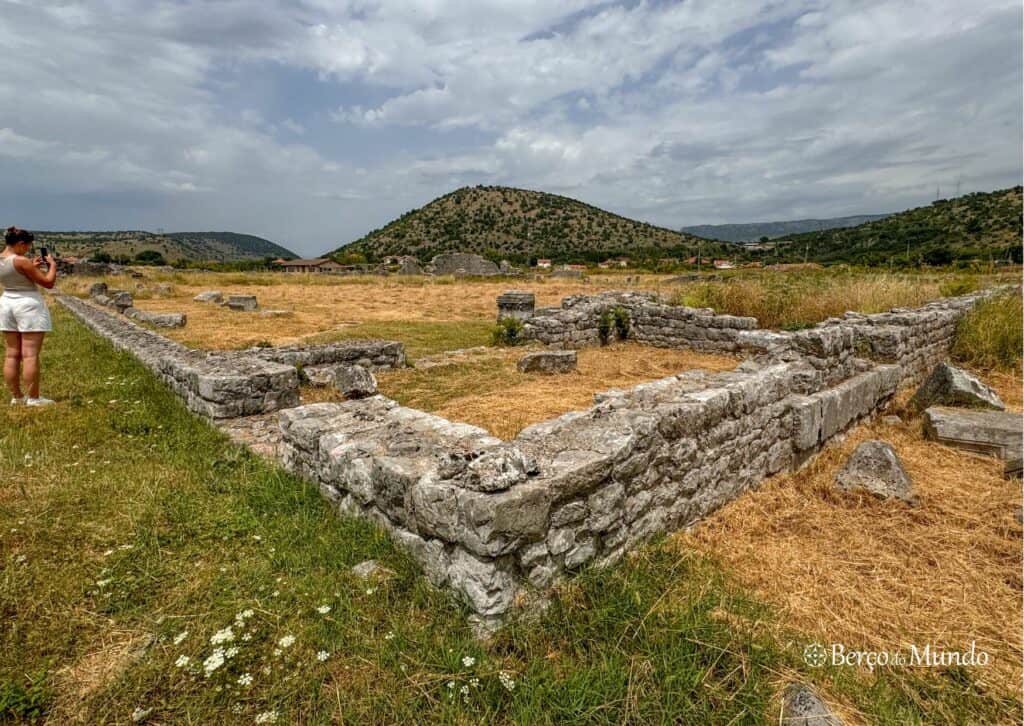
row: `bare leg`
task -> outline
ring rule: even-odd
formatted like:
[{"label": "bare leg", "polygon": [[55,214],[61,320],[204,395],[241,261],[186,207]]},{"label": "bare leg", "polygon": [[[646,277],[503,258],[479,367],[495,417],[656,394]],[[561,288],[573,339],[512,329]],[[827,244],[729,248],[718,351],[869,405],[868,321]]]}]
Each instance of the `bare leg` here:
[{"label": "bare leg", "polygon": [[5,353],[3,374],[5,382],[14,398],[21,398],[22,394],[20,382],[21,348],[21,333],[8,331],[4,331]]},{"label": "bare leg", "polygon": [[23,372],[29,398],[39,398],[39,380],[40,376],[39,355],[41,351],[45,334],[44,332],[26,332],[21,334],[21,355]]}]

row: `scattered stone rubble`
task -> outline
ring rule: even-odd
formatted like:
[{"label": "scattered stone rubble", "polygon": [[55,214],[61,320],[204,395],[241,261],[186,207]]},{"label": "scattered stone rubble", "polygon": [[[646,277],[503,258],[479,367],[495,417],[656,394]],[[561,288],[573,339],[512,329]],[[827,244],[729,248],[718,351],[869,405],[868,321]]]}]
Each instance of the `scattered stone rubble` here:
[{"label": "scattered stone rubble", "polygon": [[476,254],[462,253],[445,253],[433,257],[431,261],[429,271],[436,275],[452,275],[491,276],[501,274],[498,265]]},{"label": "scattered stone rubble", "polygon": [[953,406],[961,406],[999,410],[1005,410],[1005,405],[994,390],[966,371],[943,362],[936,367],[911,399],[911,405],[922,411],[932,405]]},{"label": "scattered stone rubble", "polygon": [[862,489],[883,499],[898,498],[914,506],[919,503],[913,489],[912,482],[896,452],[891,445],[883,441],[874,440],[863,442],[858,446],[842,469],[836,474],[836,485],[844,491]]},{"label": "scattered stone rubble", "polygon": [[89,295],[94,302],[100,305],[114,308],[127,317],[159,327],[173,328],[184,327],[187,321],[186,315],[182,313],[150,313],[134,307],[134,301],[130,293],[119,290],[109,290],[106,283],[100,282],[90,286]]},{"label": "scattered stone rubble", "polygon": [[520,372],[527,373],[535,372],[549,374],[568,373],[577,369],[577,351],[538,351],[525,354],[517,363],[517,368]]},{"label": "scattered stone rubble", "polygon": [[339,392],[348,399],[360,399],[377,394],[377,382],[374,376],[365,367],[358,365],[341,364],[334,368],[334,383]]},{"label": "scattered stone rubble", "polygon": [[[207,355],[188,350],[82,301],[62,299],[91,326],[162,373],[197,411],[218,419],[227,413],[204,392],[232,392],[244,401],[274,395],[253,409],[281,408],[279,453],[285,466],[313,482],[342,512],[373,518],[413,555],[433,583],[450,587],[468,602],[481,629],[493,627],[535,589],[542,590],[585,565],[606,566],[652,537],[697,521],[769,476],[798,467],[833,438],[885,407],[900,386],[913,385],[948,354],[958,320],[984,293],[873,316],[848,315],[796,333],[756,330],[756,320],[664,305],[648,293],[609,293],[566,299],[560,308],[539,309],[524,324],[535,340],[568,349],[597,344],[602,314],[621,307],[629,318],[629,338],[658,345],[738,352],[749,358],[731,373],[693,371],[595,396],[595,406],[528,427],[507,443],[478,428],[398,405],[382,396],[294,407],[298,378],[295,367],[347,361],[324,361],[310,349]],[[164,361],[182,360],[196,368],[187,380],[163,371]],[[234,366],[254,366],[243,377]],[[1018,443],[1021,417],[1015,415]]]},{"label": "scattered stone rubble", "polygon": [[198,302],[220,304],[223,300],[223,294],[221,291],[213,290],[208,291],[203,291],[194,296],[193,301]]}]

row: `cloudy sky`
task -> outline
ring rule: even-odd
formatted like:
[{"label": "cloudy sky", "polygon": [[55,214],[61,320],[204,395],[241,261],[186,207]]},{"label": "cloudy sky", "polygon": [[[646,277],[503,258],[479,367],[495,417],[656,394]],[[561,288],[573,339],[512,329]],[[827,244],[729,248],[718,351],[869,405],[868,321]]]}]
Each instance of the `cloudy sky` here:
[{"label": "cloudy sky", "polygon": [[579,0],[118,0],[83,2],[0,0],[0,224],[42,229],[232,230],[264,236],[309,255],[351,240],[460,185],[503,184],[564,194],[631,217],[667,226],[895,211],[956,193],[1018,185],[1022,174],[1021,0],[789,1],[586,2]]}]

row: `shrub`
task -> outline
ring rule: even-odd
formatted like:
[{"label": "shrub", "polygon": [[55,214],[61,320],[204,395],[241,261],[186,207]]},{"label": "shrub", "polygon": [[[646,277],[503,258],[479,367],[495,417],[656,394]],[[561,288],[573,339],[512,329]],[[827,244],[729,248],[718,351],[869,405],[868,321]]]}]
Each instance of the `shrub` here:
[{"label": "shrub", "polygon": [[1018,294],[999,296],[982,302],[963,318],[959,325],[952,353],[956,361],[984,369],[1019,370],[1021,366],[1022,347],[1024,343],[1024,326],[1022,322],[1022,297]]},{"label": "shrub", "polygon": [[611,310],[605,309],[601,314],[598,321],[598,333],[601,346],[608,344],[613,322],[613,315]]},{"label": "shrub", "polygon": [[513,317],[506,317],[499,320],[492,332],[492,344],[499,346],[512,346],[519,345],[525,342],[523,335],[524,325],[522,321]]},{"label": "shrub", "polygon": [[630,322],[627,311],[620,306],[615,308],[612,312],[617,338],[620,340],[626,340],[630,329]]}]

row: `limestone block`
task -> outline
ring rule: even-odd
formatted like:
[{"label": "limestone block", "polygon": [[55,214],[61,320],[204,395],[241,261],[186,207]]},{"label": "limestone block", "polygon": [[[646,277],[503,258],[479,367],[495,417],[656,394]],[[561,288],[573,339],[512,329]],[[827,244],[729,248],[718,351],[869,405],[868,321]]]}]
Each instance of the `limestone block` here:
[{"label": "limestone block", "polygon": [[949,408],[936,406],[926,410],[924,416],[926,436],[949,446],[994,456],[1004,460],[1020,456],[1024,431],[1021,414],[1017,413]]},{"label": "limestone block", "polygon": [[933,405],[958,406],[999,410],[1005,410],[1005,406],[994,390],[982,382],[977,377],[962,369],[944,363],[935,367],[931,374],[917,391],[911,401],[912,405],[919,410],[923,410]]},{"label": "limestone block", "polygon": [[862,489],[884,499],[897,498],[914,505],[918,503],[910,478],[892,446],[884,441],[873,440],[863,442],[858,446],[842,469],[836,475],[836,486],[845,491]]},{"label": "limestone block", "polygon": [[372,373],[362,366],[342,364],[335,367],[333,373],[335,386],[342,395],[349,399],[359,399],[375,395],[377,391],[377,382]]},{"label": "limestone block", "polygon": [[229,309],[239,311],[254,311],[258,308],[257,298],[253,295],[231,295],[227,297],[225,304]]}]

